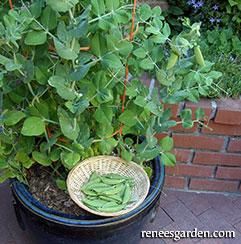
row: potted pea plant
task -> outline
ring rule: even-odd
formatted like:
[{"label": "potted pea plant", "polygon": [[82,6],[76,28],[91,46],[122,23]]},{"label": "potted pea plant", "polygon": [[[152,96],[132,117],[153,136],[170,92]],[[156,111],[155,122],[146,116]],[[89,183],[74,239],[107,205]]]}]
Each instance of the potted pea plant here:
[{"label": "potted pea plant", "polygon": [[[10,11],[5,11],[0,17],[0,86],[1,90],[0,99],[1,124],[0,145],[0,182],[13,178],[11,185],[16,201],[17,216],[21,227],[27,229],[36,237],[36,243],[61,243],[65,241],[69,243],[102,243],[123,242],[128,239],[129,243],[138,242],[140,229],[153,215],[159,199],[164,180],[164,165],[174,165],[176,160],[172,153],[173,139],[168,136],[158,142],[155,135],[166,131],[180,123],[186,128],[192,127],[195,122],[201,123],[203,112],[199,109],[193,122],[192,110],[184,110],[180,115],[180,122],[171,120],[171,113],[163,104],[180,102],[185,99],[195,101],[199,98],[201,89],[207,89],[219,74],[211,72],[211,63],[204,61],[198,46],[200,24],[190,24],[188,20],[183,21],[187,30],[170,39],[171,31],[163,16],[160,8],[125,0],[107,0],[103,1],[93,0],[37,0],[32,2],[21,2]],[[73,212],[76,208],[68,197],[65,182],[68,172],[79,162],[87,158],[99,155],[116,155],[127,161],[133,161],[145,168],[151,180],[151,187],[148,195],[143,204],[129,213],[118,217],[103,218],[81,212]],[[148,87],[141,79],[146,73],[152,79]],[[201,78],[197,83],[191,82],[198,74]],[[62,190],[55,190],[55,185]]]}]

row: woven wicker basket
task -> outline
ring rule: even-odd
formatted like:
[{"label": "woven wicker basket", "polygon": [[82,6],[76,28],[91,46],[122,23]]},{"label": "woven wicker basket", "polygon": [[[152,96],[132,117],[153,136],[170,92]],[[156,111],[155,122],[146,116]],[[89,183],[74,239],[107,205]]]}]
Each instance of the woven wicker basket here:
[{"label": "woven wicker basket", "polygon": [[[68,176],[67,181],[67,185],[69,194],[73,201],[79,206],[83,209],[89,212],[97,215],[109,217],[122,215],[131,211],[140,205],[145,199],[149,191],[150,186],[150,182],[148,177],[145,171],[140,166],[133,162],[127,163],[122,159],[118,157],[108,156],[97,156],[85,160],[81,162],[76,166],[71,171]],[[135,183],[134,187],[132,191],[132,197],[135,201],[129,204],[126,209],[118,212],[112,213],[99,212],[91,209],[86,206],[82,202],[84,195],[80,190],[83,184],[84,184],[88,181],[90,176],[94,171],[101,175],[111,173],[115,173],[120,175],[129,177],[133,178]]]}]

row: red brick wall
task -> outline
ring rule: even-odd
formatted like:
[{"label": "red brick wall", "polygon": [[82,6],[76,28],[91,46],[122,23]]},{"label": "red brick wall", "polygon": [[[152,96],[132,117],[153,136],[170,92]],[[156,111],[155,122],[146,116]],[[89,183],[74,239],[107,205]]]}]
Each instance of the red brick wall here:
[{"label": "red brick wall", "polygon": [[166,1],[164,0],[139,0],[139,2],[143,3],[147,3],[153,7],[158,5],[159,6],[160,6],[163,10],[168,8],[168,5]]},{"label": "red brick wall", "polygon": [[183,108],[190,108],[194,110],[200,107],[204,109],[206,114],[206,122],[212,130],[198,126],[194,128],[186,130],[179,126],[175,127],[171,132],[175,142],[175,151],[178,163],[175,167],[166,167],[166,187],[186,190],[207,191],[230,192],[241,193],[241,100],[235,100],[227,99],[225,100],[219,100],[215,102],[210,100],[203,100],[197,104],[188,102],[184,104],[176,105],[170,105],[174,119],[179,120],[178,115]]}]

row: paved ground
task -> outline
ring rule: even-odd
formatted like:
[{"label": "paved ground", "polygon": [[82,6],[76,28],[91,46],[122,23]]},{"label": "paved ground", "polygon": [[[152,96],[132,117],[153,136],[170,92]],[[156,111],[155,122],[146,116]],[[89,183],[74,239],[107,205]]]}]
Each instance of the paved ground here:
[{"label": "paved ground", "polygon": [[[182,244],[196,243],[205,244],[225,244],[234,243],[241,244],[241,196],[227,196],[216,194],[205,194],[189,193],[174,191],[170,191],[164,190],[161,198],[161,202],[158,214],[154,222],[145,227],[145,230],[153,230],[157,231],[162,230],[193,230],[194,228],[198,228],[198,230],[207,230],[211,231],[216,230],[232,230],[236,232],[236,238],[233,240],[228,239],[216,240],[199,240],[195,240],[187,239],[176,242]],[[29,238],[26,233],[21,231],[17,225],[11,202],[11,195],[7,185],[5,184],[0,185],[0,218],[1,222],[0,227],[0,244],[34,244]],[[171,240],[150,239],[146,240],[142,240],[140,244],[147,244],[174,243]]]}]

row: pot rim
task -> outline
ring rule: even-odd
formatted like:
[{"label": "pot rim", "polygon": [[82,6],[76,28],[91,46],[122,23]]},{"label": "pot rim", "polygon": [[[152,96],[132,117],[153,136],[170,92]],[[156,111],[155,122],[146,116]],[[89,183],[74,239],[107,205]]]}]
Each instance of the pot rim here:
[{"label": "pot rim", "polygon": [[[14,195],[18,200],[27,210],[40,217],[46,220],[59,224],[75,227],[92,227],[96,226],[97,227],[101,227],[116,224],[118,224],[134,217],[147,208],[153,203],[160,192],[164,184],[165,169],[164,165],[160,162],[160,158],[158,157],[154,159],[154,167],[155,173],[154,181],[155,185],[151,184],[150,188],[154,188],[152,192],[147,197],[143,203],[140,206],[128,213],[117,217],[103,219],[89,220],[85,220],[76,218],[68,218],[68,216],[59,216],[57,211],[53,211],[45,206],[35,199],[29,191],[26,185],[15,180],[11,183],[11,187]],[[42,206],[42,209],[37,206],[38,205]],[[74,216],[70,215],[72,217],[76,217]]]}]

